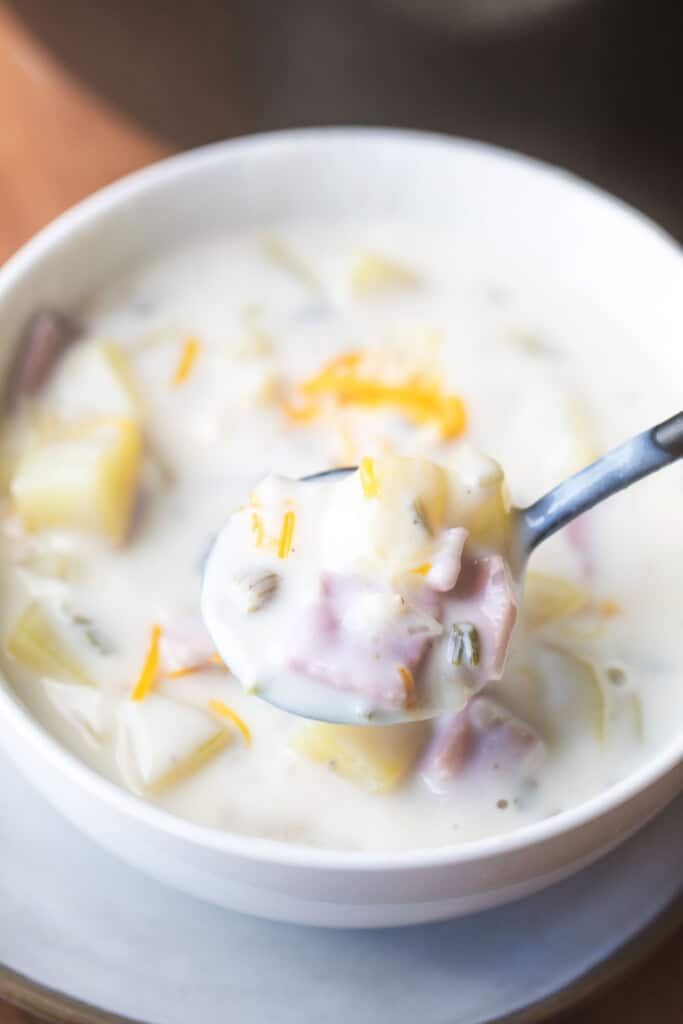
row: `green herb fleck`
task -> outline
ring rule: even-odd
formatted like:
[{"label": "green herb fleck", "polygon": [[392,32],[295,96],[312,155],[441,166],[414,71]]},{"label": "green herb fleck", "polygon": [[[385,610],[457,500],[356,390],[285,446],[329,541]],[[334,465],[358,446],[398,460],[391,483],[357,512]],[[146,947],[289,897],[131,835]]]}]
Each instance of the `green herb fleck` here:
[{"label": "green herb fleck", "polygon": [[459,666],[476,667],[480,661],[480,644],[478,630],[471,622],[460,622],[452,625],[448,641],[447,656],[452,665]]}]

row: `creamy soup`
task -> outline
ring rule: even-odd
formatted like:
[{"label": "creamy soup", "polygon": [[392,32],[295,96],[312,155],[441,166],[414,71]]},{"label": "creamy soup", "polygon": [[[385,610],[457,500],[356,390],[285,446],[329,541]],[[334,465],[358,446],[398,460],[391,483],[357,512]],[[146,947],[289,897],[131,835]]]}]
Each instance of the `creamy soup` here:
[{"label": "creamy soup", "polygon": [[[491,650],[478,604],[459,616],[440,656],[456,671],[459,706],[437,719],[397,725],[341,725],[300,719],[261,700],[247,678],[253,666],[281,665],[280,652],[296,640],[300,667],[313,676],[319,635],[296,637],[249,607],[270,602],[280,575],[296,590],[299,541],[309,539],[315,551],[336,551],[334,570],[343,576],[344,561],[355,505],[298,536],[285,501],[273,522],[261,520],[258,506],[241,513],[246,541],[270,547],[276,581],[233,573],[249,630],[216,650],[199,613],[203,566],[216,536],[268,473],[295,479],[330,467],[362,465],[371,496],[374,476],[404,456],[473,475],[473,487],[487,492],[480,516],[441,524],[469,534],[415,563],[385,522],[386,555],[416,573],[408,597],[434,572],[439,552],[474,560],[502,552],[499,529],[508,501],[521,506],[616,443],[680,407],[680,352],[657,360],[599,309],[599,281],[592,301],[551,280],[528,279],[515,260],[480,251],[475,241],[396,224],[283,224],[270,232],[234,231],[191,241],[97,293],[83,309],[39,312],[27,328],[15,361],[2,445],[3,670],[27,705],[48,730],[96,770],[177,815],[228,831],[341,849],[385,849],[452,844],[509,831],[572,807],[633,771],[679,731],[683,707],[680,581],[683,568],[682,469],[675,466],[593,511],[544,545],[530,562],[523,597],[514,594],[516,625],[507,659],[486,663],[487,682],[475,671]],[[339,650],[325,649],[324,672],[356,695],[374,679],[345,637],[391,614],[371,587],[352,592],[337,578],[310,584],[343,626]],[[429,490],[419,485],[414,513],[436,536]],[[373,692],[388,699],[384,675]],[[491,458],[504,467],[508,493]]]},{"label": "creamy soup", "polygon": [[420,458],[400,456],[362,457],[357,470],[312,481],[269,476],[251,491],[248,502],[232,516],[212,546],[203,573],[201,615],[218,650],[246,689],[300,715],[335,722],[373,724],[430,718],[451,708],[460,708],[486,684],[501,679],[518,613],[518,581],[508,560],[515,532],[502,472],[494,462],[460,440],[448,468]]}]

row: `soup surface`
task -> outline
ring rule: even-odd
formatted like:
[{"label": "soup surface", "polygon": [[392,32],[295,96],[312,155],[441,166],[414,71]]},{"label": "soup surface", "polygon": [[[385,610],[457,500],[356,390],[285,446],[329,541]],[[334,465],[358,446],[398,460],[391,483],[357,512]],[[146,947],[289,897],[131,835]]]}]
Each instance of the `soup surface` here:
[{"label": "soup surface", "polygon": [[[201,569],[214,536],[262,477],[273,471],[294,478],[328,468],[400,456],[419,456],[449,468],[475,447],[502,464],[513,504],[523,505],[627,436],[678,410],[681,353],[654,358],[593,302],[554,282],[529,279],[516,261],[480,251],[475,242],[403,224],[282,224],[271,232],[241,231],[200,238],[115,282],[63,318],[48,313],[28,326],[18,357],[2,446],[3,671],[43,726],[95,769],[173,813],[227,831],[342,849],[390,849],[458,843],[519,828],[575,805],[626,776],[678,733],[683,714],[681,468],[673,467],[590,513],[544,545],[532,559],[504,674],[440,721],[366,727],[305,722],[244,691],[211,644],[200,616]],[[496,501],[480,530],[496,530]],[[264,625],[258,643],[283,642]]]}]

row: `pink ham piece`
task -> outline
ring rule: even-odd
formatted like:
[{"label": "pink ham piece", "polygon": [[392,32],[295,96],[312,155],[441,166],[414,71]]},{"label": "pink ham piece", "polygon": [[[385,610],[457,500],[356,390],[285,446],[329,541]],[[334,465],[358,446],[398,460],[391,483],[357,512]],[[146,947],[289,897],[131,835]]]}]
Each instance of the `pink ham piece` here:
[{"label": "pink ham piece", "polygon": [[439,794],[447,792],[460,780],[484,775],[529,776],[538,769],[545,755],[545,744],[531,727],[516,717],[499,702],[487,697],[476,696],[460,711],[441,720],[423,759],[420,775],[431,790]]},{"label": "pink ham piece", "polygon": [[376,708],[395,709],[406,706],[411,697],[400,669],[416,671],[433,638],[441,633],[441,626],[427,611],[412,605],[389,588],[356,575],[329,573],[322,573],[319,598],[307,611],[294,638],[288,665],[291,669],[336,689],[356,693]]},{"label": "pink ham piece", "polygon": [[518,605],[504,559],[497,554],[464,562],[455,589],[444,602],[441,618],[446,632],[456,623],[471,623],[477,629],[479,644],[479,663],[467,669],[471,684],[476,687],[500,678],[504,669],[509,645],[518,614]]},{"label": "pink ham piece", "polygon": [[45,310],[35,314],[28,321],[20,338],[8,376],[7,402],[9,406],[15,405],[20,398],[36,394],[45,383],[64,350],[76,340],[81,332],[81,325],[69,316],[56,310]]},{"label": "pink ham piece", "polygon": [[162,673],[177,673],[196,668],[208,663],[215,657],[215,647],[202,619],[198,616],[187,615],[167,619],[163,624],[160,645]]}]

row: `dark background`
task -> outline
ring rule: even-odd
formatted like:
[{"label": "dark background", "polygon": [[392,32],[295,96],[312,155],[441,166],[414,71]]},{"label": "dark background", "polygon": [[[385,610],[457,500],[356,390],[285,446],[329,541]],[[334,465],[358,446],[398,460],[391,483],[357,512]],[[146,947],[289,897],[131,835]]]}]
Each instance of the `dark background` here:
[{"label": "dark background", "polygon": [[95,91],[179,148],[228,136],[287,126],[329,123],[381,124],[427,128],[488,140],[566,166],[635,204],[683,238],[683,3],[678,0],[181,0],[9,0],[31,31]]}]

